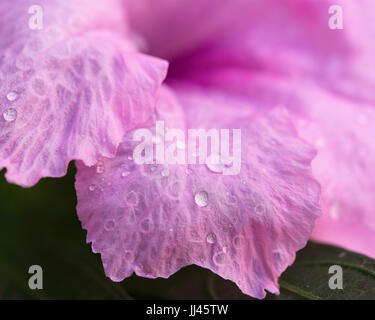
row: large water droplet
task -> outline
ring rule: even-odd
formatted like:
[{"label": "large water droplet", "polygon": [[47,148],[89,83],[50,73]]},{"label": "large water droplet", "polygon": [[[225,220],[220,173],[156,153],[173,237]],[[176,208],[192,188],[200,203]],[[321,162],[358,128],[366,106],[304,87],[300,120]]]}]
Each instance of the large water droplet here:
[{"label": "large water droplet", "polygon": [[204,207],[208,205],[208,193],[204,191],[201,191],[195,194],[195,203],[200,207]]},{"label": "large water droplet", "polygon": [[216,235],[212,233],[211,233],[209,234],[208,234],[206,239],[207,243],[212,244],[214,244],[216,241]]},{"label": "large water droplet", "polygon": [[4,120],[8,122],[12,122],[16,120],[18,114],[16,110],[12,108],[11,108],[9,109],[8,109],[3,112],[3,116]]},{"label": "large water droplet", "polygon": [[8,101],[15,101],[18,97],[18,93],[14,91],[12,91],[8,93],[7,96],[6,95]]}]

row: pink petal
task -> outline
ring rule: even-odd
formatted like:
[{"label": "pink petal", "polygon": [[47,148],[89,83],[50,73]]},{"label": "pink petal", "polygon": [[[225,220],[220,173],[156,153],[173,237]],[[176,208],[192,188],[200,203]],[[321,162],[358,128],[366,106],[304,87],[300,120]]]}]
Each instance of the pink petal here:
[{"label": "pink petal", "polygon": [[240,13],[242,8],[250,6],[240,0],[223,0],[221,1],[209,0],[202,1],[198,0],[182,0],[178,1],[170,0],[159,0],[156,6],[154,0],[123,0],[127,11],[131,27],[135,30],[143,37],[146,44],[146,50],[153,55],[170,59],[191,49],[196,47],[218,35],[238,20],[237,13]]},{"label": "pink petal", "polygon": [[122,34],[126,35],[126,24],[117,1],[96,2],[88,1],[38,1],[44,10],[43,30],[31,30],[28,23],[30,2],[25,0],[15,5],[11,0],[2,0],[0,6],[2,21],[0,28],[0,95],[2,102],[0,106],[0,168],[7,167],[7,180],[26,187],[34,185],[41,177],[59,177],[65,174],[68,163],[75,158],[81,160],[87,165],[94,165],[101,156],[112,157],[126,130],[134,129],[138,124],[148,121],[153,109],[155,93],[166,75],[166,62],[136,53],[133,47]]},{"label": "pink petal", "polygon": [[[373,104],[362,98],[342,94],[316,84],[309,79],[285,77],[259,72],[251,74],[247,71],[240,72],[235,70],[222,69],[205,78],[227,92],[240,94],[245,99],[250,99],[259,109],[268,110],[281,105],[287,108],[293,115],[300,136],[304,138],[319,151],[312,163],[313,174],[322,186],[322,207],[324,214],[318,221],[312,239],[344,247],[375,258],[375,251],[372,245],[375,240],[375,202],[374,198],[375,190],[375,145],[374,140],[375,130],[372,124],[375,120],[375,109]],[[351,81],[351,87],[353,91],[356,87],[356,83]]]},{"label": "pink petal", "polygon": [[164,119],[168,128],[222,128],[242,128],[242,167],[239,175],[222,175],[204,165],[136,165],[131,158],[135,144],[132,140],[132,134],[127,135],[120,147],[117,157],[113,159],[103,159],[98,165],[100,169],[88,168],[79,162],[76,183],[78,202],[77,211],[83,226],[88,232],[87,241],[92,243],[93,252],[101,253],[106,274],[114,281],[120,281],[134,273],[148,278],[167,277],[186,265],[194,264],[210,269],[224,278],[234,281],[246,294],[263,299],[266,290],[278,293],[278,276],[294,261],[296,251],[304,247],[319,213],[319,185],[311,178],[310,163],[316,152],[297,137],[287,113],[279,109],[270,114],[256,114],[248,101],[233,96],[187,86],[179,86],[176,90],[186,112],[184,116],[173,95],[163,90],[160,94],[157,109],[159,119]]},{"label": "pink petal", "polygon": [[[328,21],[331,16],[328,11],[333,2],[324,0],[308,0],[301,2],[291,0],[279,1],[267,0],[253,2],[243,9],[243,14],[235,17],[239,21],[246,20],[239,28],[238,23],[232,26],[231,32],[222,32],[218,34],[209,41],[194,47],[189,52],[182,55],[172,61],[169,77],[188,79],[206,85],[212,85],[217,88],[224,83],[228,85],[228,80],[219,73],[224,69],[239,72],[248,72],[245,76],[250,77],[255,73],[261,72],[290,77],[307,77],[323,85],[330,90],[346,96],[351,99],[360,99],[375,103],[375,75],[372,71],[375,67],[374,62],[375,46],[373,41],[375,29],[373,25],[375,20],[374,2],[370,0],[362,1],[352,1],[342,0],[335,3],[342,6],[344,17],[344,30],[333,30],[329,28]],[[230,10],[226,13],[230,15],[234,12]]]},{"label": "pink petal", "polygon": [[302,120],[299,124],[299,133],[317,147],[318,153],[312,164],[314,175],[322,185],[322,206],[324,214],[318,221],[314,230],[313,239],[341,246],[375,258],[375,249],[373,245],[375,241],[375,140],[375,129],[373,125],[375,121],[375,106],[358,101],[352,101],[311,86],[302,86],[299,90],[300,100],[304,102],[309,121]]}]

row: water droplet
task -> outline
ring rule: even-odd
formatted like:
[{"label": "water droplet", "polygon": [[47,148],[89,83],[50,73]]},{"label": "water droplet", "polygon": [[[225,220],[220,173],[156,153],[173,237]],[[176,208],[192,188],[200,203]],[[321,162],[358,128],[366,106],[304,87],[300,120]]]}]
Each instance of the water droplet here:
[{"label": "water droplet", "polygon": [[127,160],[131,160],[129,161],[133,160],[133,157],[131,156],[126,157],[129,159]]},{"label": "water droplet", "polygon": [[103,164],[102,163],[98,163],[100,164],[97,164],[96,168],[96,172],[99,174],[100,174],[104,173],[105,169]]},{"label": "water droplet", "polygon": [[234,247],[238,248],[242,248],[245,242],[245,240],[243,236],[242,235],[238,235],[233,238],[233,243]]},{"label": "water droplet", "polygon": [[15,101],[18,97],[18,93],[14,91],[12,91],[8,93],[7,96],[6,95],[8,101]]},{"label": "water droplet", "polygon": [[237,204],[237,199],[232,193],[228,192],[226,196],[226,200],[225,201],[227,205],[232,206]]},{"label": "water droplet", "polygon": [[3,114],[3,116],[4,120],[8,122],[12,122],[16,120],[18,114],[16,110],[12,108],[5,110]]},{"label": "water droplet", "polygon": [[176,182],[174,183],[168,187],[168,193],[171,197],[176,199],[180,197],[181,193],[181,184],[178,182]]},{"label": "water droplet", "polygon": [[200,207],[204,207],[208,205],[208,196],[207,192],[203,191],[201,191],[195,194],[195,203]]},{"label": "water droplet", "polygon": [[89,187],[89,189],[92,193],[96,188],[97,187],[93,184],[92,183]]},{"label": "water droplet", "polygon": [[265,208],[264,205],[260,204],[258,204],[254,209],[255,213],[260,214],[264,213],[265,212]]},{"label": "water droplet", "polygon": [[125,250],[124,256],[125,260],[129,262],[133,262],[134,260],[134,253],[131,251],[127,250],[126,252]]},{"label": "water droplet", "polygon": [[214,263],[218,265],[220,265],[224,263],[225,261],[226,256],[224,252],[220,252],[216,254],[215,254],[213,258]]},{"label": "water droplet", "polygon": [[168,177],[170,174],[170,170],[168,168],[164,168],[161,172],[161,175],[164,177]]},{"label": "water droplet", "polygon": [[228,249],[228,247],[227,246],[223,246],[222,250],[223,250],[224,253],[226,253]]},{"label": "water droplet", "polygon": [[212,233],[211,233],[209,234],[208,234],[206,239],[207,243],[212,244],[214,244],[216,241],[216,235]]},{"label": "water droplet", "polygon": [[126,200],[129,205],[136,206],[138,203],[139,202],[138,195],[136,192],[132,191],[131,191],[127,194],[126,199]]},{"label": "water droplet", "polygon": [[217,155],[210,155],[206,160],[206,166],[211,172],[218,173],[222,173],[225,167],[225,165],[220,161],[220,157]]},{"label": "water droplet", "polygon": [[147,233],[151,231],[153,228],[153,221],[149,218],[145,218],[145,219],[141,221],[140,226],[141,230],[143,233]]},{"label": "water droplet", "polygon": [[125,171],[121,173],[121,177],[123,178],[127,177],[130,173],[130,172]]},{"label": "water droplet", "polygon": [[115,228],[116,224],[114,220],[112,219],[110,219],[106,221],[104,225],[104,227],[106,231],[111,231]]}]

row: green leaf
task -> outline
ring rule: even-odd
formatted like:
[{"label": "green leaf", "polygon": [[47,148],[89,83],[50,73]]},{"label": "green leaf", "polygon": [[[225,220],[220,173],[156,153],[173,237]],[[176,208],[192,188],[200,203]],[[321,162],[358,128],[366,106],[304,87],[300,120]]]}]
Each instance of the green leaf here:
[{"label": "green leaf", "polygon": [[[193,266],[186,267],[167,279],[147,279],[133,276],[120,283],[114,283],[105,276],[99,255],[92,253],[90,245],[86,244],[86,233],[82,228],[75,211],[76,201],[74,186],[75,167],[70,165],[69,174],[61,179],[43,179],[35,188],[25,189],[7,183],[1,174],[0,183],[0,299],[247,299],[252,299],[241,292],[234,283],[219,277],[208,270]],[[296,261],[280,278],[281,292],[279,296],[268,294],[266,299],[375,299],[375,261],[362,255],[353,253],[335,247],[311,243],[298,253]],[[39,265],[43,268],[44,290],[31,290],[28,286],[28,270],[31,265]],[[328,281],[332,274],[328,274],[328,270],[331,265],[342,265],[344,290],[331,290],[328,286]]]}]

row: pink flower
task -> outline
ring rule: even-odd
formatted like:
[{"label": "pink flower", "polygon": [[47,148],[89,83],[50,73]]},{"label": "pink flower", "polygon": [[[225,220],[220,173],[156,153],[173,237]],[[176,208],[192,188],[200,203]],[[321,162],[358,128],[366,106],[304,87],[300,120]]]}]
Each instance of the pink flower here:
[{"label": "pink flower", "polygon": [[[154,0],[81,1],[37,0],[44,10],[43,30],[32,30],[27,23],[29,2],[25,0],[16,8],[10,0],[3,0],[0,5],[2,15],[0,49],[1,108],[0,131],[0,168],[6,167],[8,181],[27,187],[32,186],[42,177],[64,175],[69,161],[77,160],[76,188],[78,199],[78,214],[94,252],[101,253],[106,275],[119,282],[133,273],[147,277],[167,277],[186,265],[194,264],[207,268],[238,285],[244,293],[261,299],[268,292],[278,293],[278,277],[294,260],[296,251],[304,247],[312,233],[314,239],[341,245],[375,257],[375,252],[371,245],[375,239],[374,197],[375,181],[374,108],[375,97],[371,37],[375,28],[370,29],[374,4],[369,0],[357,4],[352,1],[338,1],[345,11],[344,30],[331,30],[328,26],[330,0],[291,1],[195,0],[159,0],[156,7]],[[156,121],[164,121],[165,127],[179,129],[186,137],[190,128],[241,129],[241,169],[238,175],[223,175],[223,167],[201,164],[136,164],[133,154],[136,143],[132,137],[138,128],[150,129],[154,134]],[[172,141],[166,141],[166,147],[186,150]],[[315,220],[323,212],[313,232]],[[163,85],[167,67],[169,61],[168,75]]]}]

